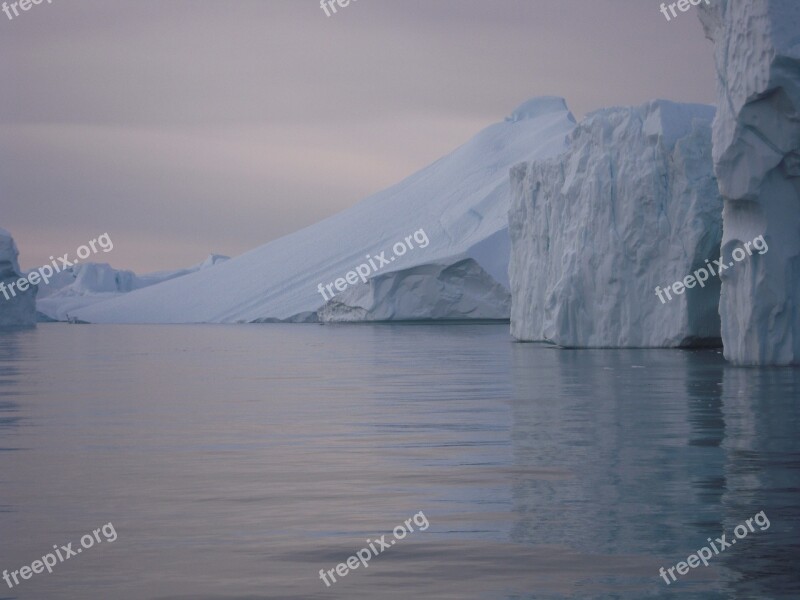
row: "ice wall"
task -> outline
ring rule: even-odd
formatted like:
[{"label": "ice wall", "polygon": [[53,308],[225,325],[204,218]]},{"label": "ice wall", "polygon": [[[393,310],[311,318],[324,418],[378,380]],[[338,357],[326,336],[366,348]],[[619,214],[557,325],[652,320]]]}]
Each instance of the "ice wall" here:
[{"label": "ice wall", "polygon": [[452,263],[448,262],[422,265],[408,269],[374,276],[366,283],[351,288],[327,302],[318,312],[319,321],[324,322],[481,319],[508,320],[510,308],[510,298],[508,290],[487,273],[476,261],[470,258],[463,258]]},{"label": "ice wall", "polygon": [[667,287],[693,273],[708,258],[718,258],[721,235],[721,200],[712,171],[711,134],[712,107],[655,101],[639,107],[606,109],[588,115],[570,135],[567,151],[558,157],[518,165],[511,172],[512,203],[509,215],[511,243],[510,278],[512,298],[511,332],[518,340],[549,341],[566,347],[677,347],[719,343],[719,281],[710,280],[703,288],[696,286],[662,303],[655,293],[656,286]]},{"label": "ice wall", "polygon": [[0,291],[0,327],[29,326],[35,325],[36,319],[35,301],[36,293],[36,286],[29,287],[23,292],[18,290],[15,285],[13,292],[7,288],[9,284],[16,281],[22,276],[20,270],[18,262],[18,251],[15,243],[10,233],[0,227],[0,282],[6,286],[4,291]]},{"label": "ice wall", "polygon": [[713,153],[715,169],[724,202],[723,252],[727,262],[734,248],[761,235],[766,239],[770,251],[761,256],[756,255],[723,273],[720,309],[725,358],[738,365],[777,365],[800,364],[800,176],[800,0],[715,0],[708,6],[701,4],[699,14],[707,36],[714,42],[719,110],[713,126]]}]

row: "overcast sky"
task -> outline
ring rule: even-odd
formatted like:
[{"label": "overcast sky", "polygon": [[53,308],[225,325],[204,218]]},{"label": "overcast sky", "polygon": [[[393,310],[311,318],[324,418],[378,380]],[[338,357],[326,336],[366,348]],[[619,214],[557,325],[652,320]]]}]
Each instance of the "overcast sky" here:
[{"label": "overcast sky", "polygon": [[33,268],[108,231],[116,248],[98,259],[140,272],[194,265],[211,252],[235,255],[334,214],[436,160],[533,96],[563,95],[576,117],[605,106],[638,104],[653,98],[712,103],[715,97],[712,53],[693,8],[667,23],[655,0],[359,0],[328,18],[315,0],[61,0],[45,1],[11,20],[0,12],[0,226],[11,231],[20,247],[22,267]]}]

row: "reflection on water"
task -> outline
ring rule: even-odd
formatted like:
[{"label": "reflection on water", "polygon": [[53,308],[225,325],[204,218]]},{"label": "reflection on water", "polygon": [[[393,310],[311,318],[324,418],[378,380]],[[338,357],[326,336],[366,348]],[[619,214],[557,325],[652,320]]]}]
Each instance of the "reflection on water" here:
[{"label": "reflection on water", "polygon": [[[0,595],[17,598],[221,599],[418,597],[427,599],[668,598],[799,597],[800,583],[794,569],[800,517],[798,441],[800,375],[797,370],[728,368],[717,351],[569,351],[512,342],[503,325],[223,326],[132,327],[46,324],[36,330],[0,334],[0,569],[16,569],[110,521],[120,536],[113,545],[99,546]],[[657,574],[763,509],[772,523],[668,587]],[[422,509],[431,528],[415,533],[327,589],[319,579],[319,569],[330,569]]]},{"label": "reflection on water", "polygon": [[[19,449],[13,445],[13,434],[20,424],[20,406],[15,400],[17,393],[6,386],[15,388],[20,374],[17,362],[21,354],[18,341],[24,330],[0,330],[0,453],[17,451]],[[0,514],[13,511],[14,507],[10,497],[9,488],[3,476],[4,471],[0,470]]]}]

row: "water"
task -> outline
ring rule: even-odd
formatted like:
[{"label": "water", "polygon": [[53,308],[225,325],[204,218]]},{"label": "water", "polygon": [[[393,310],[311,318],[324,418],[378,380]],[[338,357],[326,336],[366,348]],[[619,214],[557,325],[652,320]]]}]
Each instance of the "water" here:
[{"label": "water", "polygon": [[[46,323],[35,330],[0,334],[0,569],[17,570],[59,547],[111,522],[118,539],[100,543],[11,589],[0,579],[0,599],[221,599],[414,598],[438,600],[562,598],[798,598],[800,583],[795,566],[800,528],[800,369],[732,369],[716,351],[567,351],[511,342],[505,325],[449,325],[75,326]],[[763,510],[770,522],[668,587],[658,574],[721,535]],[[422,510],[429,523],[327,588],[318,575],[346,559]]]}]

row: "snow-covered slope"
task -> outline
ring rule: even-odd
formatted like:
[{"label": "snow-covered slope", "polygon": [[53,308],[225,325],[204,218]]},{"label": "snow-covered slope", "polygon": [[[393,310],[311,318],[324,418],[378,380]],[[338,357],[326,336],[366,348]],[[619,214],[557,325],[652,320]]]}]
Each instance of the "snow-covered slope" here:
[{"label": "snow-covered slope", "polygon": [[55,275],[48,285],[40,285],[36,305],[38,311],[46,320],[67,321],[75,310],[117,297],[135,290],[187,275],[225,262],[229,257],[212,254],[203,262],[190,268],[172,271],[165,271],[142,275],[136,275],[133,271],[113,269],[108,263],[87,263],[68,268]]},{"label": "snow-covered slope", "polygon": [[[422,265],[451,266],[469,256],[491,277],[476,279],[469,284],[484,283],[489,294],[497,282],[504,282],[508,255],[506,236],[509,191],[508,170],[516,162],[553,156],[563,150],[565,137],[575,124],[562,98],[545,97],[528,101],[503,122],[492,125],[457,150],[391,188],[371,196],[354,207],[307,228],[267,244],[214,268],[169,281],[76,311],[74,316],[88,322],[244,322],[316,318],[316,312],[326,301],[318,290],[319,284],[329,284],[366,261],[364,257],[385,251],[423,227],[431,243],[408,252],[378,273],[384,278],[394,271],[406,272]],[[410,318],[431,318],[443,299],[436,296],[404,300],[401,295],[438,294],[442,287],[434,282],[420,286],[418,277],[396,276],[395,305],[416,306]],[[460,314],[466,305],[455,301],[442,313],[444,318],[470,318],[470,314]],[[425,276],[439,278],[436,267]]]},{"label": "snow-covered slope", "polygon": [[654,101],[639,107],[605,109],[588,115],[570,135],[568,151],[556,158],[518,165],[512,171],[512,206],[509,214],[512,249],[510,271],[512,297],[511,334],[525,341],[550,341],[567,347],[671,347],[709,343],[719,340],[719,280],[662,303],[655,293],[656,286],[667,287],[704,265],[704,259],[719,257],[722,203],[712,171],[710,126],[714,113],[713,107]]},{"label": "snow-covered slope", "polygon": [[800,364],[800,0],[715,0],[708,6],[700,5],[700,16],[708,37],[714,41],[719,109],[713,132],[715,170],[724,202],[723,254],[727,262],[734,248],[763,235],[770,249],[766,254],[754,256],[723,273],[722,294],[720,308],[725,357],[737,365],[777,365]]},{"label": "snow-covered slope", "polygon": [[5,290],[0,293],[0,327],[19,326],[33,326],[36,321],[35,308],[36,286],[29,287],[23,292],[14,287],[13,292],[7,288],[9,284],[16,281],[22,276],[18,262],[18,251],[15,243],[10,233],[0,227],[0,282],[6,286]]}]

